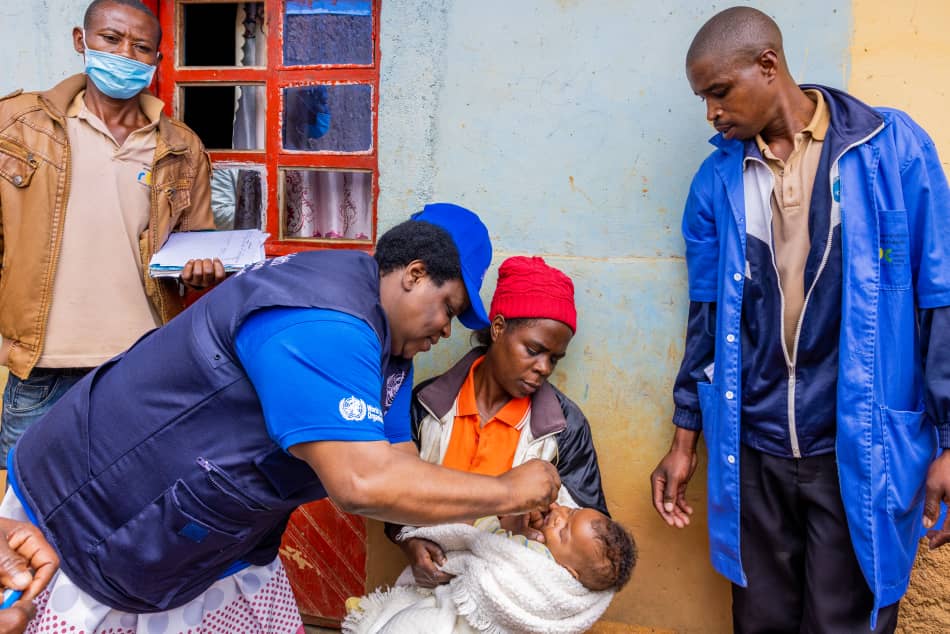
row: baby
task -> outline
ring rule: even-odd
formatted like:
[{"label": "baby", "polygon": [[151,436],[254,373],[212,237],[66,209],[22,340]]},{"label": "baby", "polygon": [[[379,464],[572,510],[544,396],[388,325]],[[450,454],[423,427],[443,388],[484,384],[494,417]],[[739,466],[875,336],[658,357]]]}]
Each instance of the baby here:
[{"label": "baby", "polygon": [[637,549],[632,536],[618,523],[597,510],[589,508],[577,509],[552,503],[547,513],[529,523],[530,528],[540,531],[544,538],[543,544],[503,529],[497,517],[483,518],[475,522],[475,527],[490,532],[507,535],[511,539],[522,541],[526,547],[547,554],[556,562],[566,569],[588,589],[596,591],[608,590],[619,591],[629,581],[637,559]]},{"label": "baby", "polygon": [[[637,556],[634,541],[623,527],[595,509],[578,509],[552,504],[545,514],[504,518],[504,526],[511,526],[515,532],[507,531],[498,517],[481,518],[472,525],[456,524],[404,529],[406,537],[430,540],[445,550],[445,560],[439,568],[452,577],[449,584],[430,589],[415,586],[412,569],[407,567],[396,586],[346,601],[348,614],[342,625],[343,634],[373,634],[383,631],[392,634],[470,634],[487,631],[582,633],[588,631],[607,608],[616,591],[629,581]],[[544,543],[527,538],[524,533],[543,539]]]}]

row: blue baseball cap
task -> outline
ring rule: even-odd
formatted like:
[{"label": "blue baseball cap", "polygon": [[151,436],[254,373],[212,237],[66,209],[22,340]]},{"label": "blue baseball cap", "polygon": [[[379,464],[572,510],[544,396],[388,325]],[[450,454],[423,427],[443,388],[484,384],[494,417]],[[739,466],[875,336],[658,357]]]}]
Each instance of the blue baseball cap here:
[{"label": "blue baseball cap", "polygon": [[458,205],[447,203],[432,203],[426,205],[423,210],[412,215],[411,220],[428,222],[444,229],[450,234],[459,253],[462,277],[469,299],[470,307],[458,316],[460,322],[469,329],[476,330],[488,327],[490,323],[480,295],[480,289],[487,269],[492,259],[492,248],[487,228],[475,213]]}]

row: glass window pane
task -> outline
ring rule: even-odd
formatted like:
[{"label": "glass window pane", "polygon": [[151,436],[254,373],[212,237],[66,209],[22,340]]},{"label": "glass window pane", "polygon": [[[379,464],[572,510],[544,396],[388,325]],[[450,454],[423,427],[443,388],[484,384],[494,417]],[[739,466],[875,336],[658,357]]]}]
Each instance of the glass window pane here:
[{"label": "glass window pane", "polygon": [[265,146],[265,121],[266,93],[264,85],[215,85],[180,85],[180,117],[201,139],[207,149],[263,150]]},{"label": "glass window pane", "polygon": [[339,85],[321,85],[287,88],[283,92],[284,103],[283,144],[285,149],[342,152],[368,152],[372,146],[372,86],[359,84]]},{"label": "glass window pane", "polygon": [[344,239],[370,241],[372,236],[372,172],[303,169],[282,169],[283,183],[283,238]]},{"label": "glass window pane", "polygon": [[283,58],[285,66],[312,65],[338,65],[342,64],[371,65],[373,61],[373,24],[371,0],[287,0],[285,5]]},{"label": "glass window pane", "polygon": [[217,229],[221,230],[262,228],[266,226],[265,212],[266,208],[266,188],[265,169],[263,165],[228,163],[215,163],[212,168],[211,189],[211,205]]},{"label": "glass window pane", "polygon": [[246,67],[266,65],[266,35],[264,31],[264,2],[234,2],[223,3],[181,4],[183,33],[179,50],[179,65],[184,66]]}]

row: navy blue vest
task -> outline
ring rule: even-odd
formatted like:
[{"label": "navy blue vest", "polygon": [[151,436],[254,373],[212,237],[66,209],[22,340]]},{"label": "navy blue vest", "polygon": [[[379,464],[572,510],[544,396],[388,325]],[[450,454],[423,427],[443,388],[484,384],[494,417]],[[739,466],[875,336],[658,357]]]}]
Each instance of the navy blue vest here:
[{"label": "navy blue vest", "polygon": [[154,612],[181,606],[204,591],[238,560],[263,565],[275,559],[288,515],[299,505],[327,496],[311,467],[283,451],[268,435],[259,401],[235,353],[234,340],[240,325],[252,312],[269,307],[316,307],[342,311],[364,320],[375,330],[382,348],[383,404],[387,409],[385,385],[404,377],[410,361],[391,358],[388,323],[379,301],[378,269],[372,257],[354,251],[302,253],[266,261],[229,279],[163,328],[152,331],[127,351],[87,375],[20,439],[12,461],[19,494],[60,556],[62,568],[79,587],[102,603],[126,612]]}]

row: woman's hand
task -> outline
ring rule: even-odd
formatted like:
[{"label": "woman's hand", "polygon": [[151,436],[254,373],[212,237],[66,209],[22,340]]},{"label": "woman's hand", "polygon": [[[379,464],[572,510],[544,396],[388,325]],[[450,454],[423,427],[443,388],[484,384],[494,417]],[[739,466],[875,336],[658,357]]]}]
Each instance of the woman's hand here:
[{"label": "woman's hand", "polygon": [[0,517],[0,531],[5,539],[0,539],[0,583],[4,587],[23,591],[23,598],[29,601],[36,597],[50,582],[59,565],[59,560],[57,554],[38,528],[29,523]]},{"label": "woman's hand", "polygon": [[418,538],[411,538],[399,543],[409,562],[417,585],[421,587],[432,588],[449,582],[454,577],[441,571],[436,567],[445,563],[445,554],[439,545],[429,540]]},{"label": "woman's hand", "polygon": [[0,610],[0,634],[22,634],[35,614],[35,608],[32,601],[21,598],[8,608]]},{"label": "woman's hand", "polygon": [[58,557],[37,527],[27,523],[0,517],[0,534],[4,537],[0,541],[0,584],[4,588],[9,588],[22,591],[22,597],[10,607],[0,611],[0,634],[19,634],[25,630],[35,611],[32,601],[50,582],[59,564]]}]

